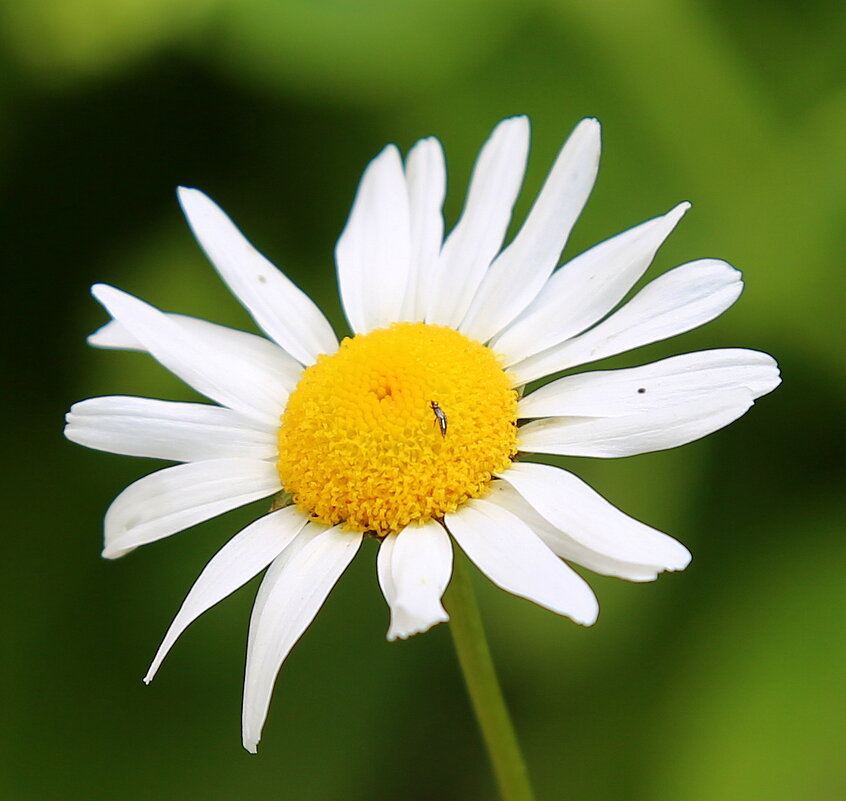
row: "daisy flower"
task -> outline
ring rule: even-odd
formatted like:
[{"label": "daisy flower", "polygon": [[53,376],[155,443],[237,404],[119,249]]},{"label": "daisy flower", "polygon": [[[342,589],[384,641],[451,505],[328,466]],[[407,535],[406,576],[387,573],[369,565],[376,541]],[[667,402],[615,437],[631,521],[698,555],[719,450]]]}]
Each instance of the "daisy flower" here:
[{"label": "daisy flower", "polygon": [[683,445],[729,424],[780,382],[774,359],[755,350],[723,349],[688,353],[637,367],[568,374],[524,395],[528,383],[688,331],[718,316],[740,296],[740,272],[716,258],[692,261],[658,276],[621,305],[690,204],[628,229],[554,269],[596,177],[601,142],[598,121],[584,119],[567,139],[521,229],[507,246],[502,246],[525,170],[529,139],[528,120],[519,116],[499,123],[479,153],[460,220],[444,239],[442,213],[446,176],[443,152],[436,138],[421,139],[403,161],[397,148],[389,145],[367,166],[335,252],[340,293],[353,336],[339,340],[316,305],[252,246],[220,208],[197,189],[179,189],[180,202],[199,245],[267,338],[179,314],[167,313],[111,286],[97,285],[91,290],[113,319],[88,339],[96,347],[145,351],[214,404],[115,396],[94,398],[72,405],[65,430],[68,439],[94,449],[179,462],[140,479],[120,493],[106,512],[104,557],[115,558],[260,498],[275,496],[270,511],[235,535],[207,564],[177,613],[144,679],[149,683],[177,638],[198,616],[265,569],[250,620],[243,706],[243,745],[255,752],[280,666],[368,535],[379,539],[378,580],[391,612],[388,639],[405,638],[449,619],[440,601],[451,576],[453,540],[497,586],[587,626],[595,622],[599,606],[588,584],[566,562],[625,579],[644,582],[687,565],[691,554],[676,540],[624,514],[568,470],[520,458],[524,454],[619,458]]}]

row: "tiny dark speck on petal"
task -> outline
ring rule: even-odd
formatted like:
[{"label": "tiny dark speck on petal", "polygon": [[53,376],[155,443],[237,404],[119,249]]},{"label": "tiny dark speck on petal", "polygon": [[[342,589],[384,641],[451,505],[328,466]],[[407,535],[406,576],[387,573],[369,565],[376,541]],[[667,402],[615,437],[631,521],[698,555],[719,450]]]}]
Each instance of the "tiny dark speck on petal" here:
[{"label": "tiny dark speck on petal", "polygon": [[257,277],[257,278],[260,283],[266,283],[267,280],[265,276],[261,274],[260,273]]},{"label": "tiny dark speck on petal", "polygon": [[640,394],[644,394],[646,391],[647,390],[643,387],[639,388],[638,388],[637,392]]}]

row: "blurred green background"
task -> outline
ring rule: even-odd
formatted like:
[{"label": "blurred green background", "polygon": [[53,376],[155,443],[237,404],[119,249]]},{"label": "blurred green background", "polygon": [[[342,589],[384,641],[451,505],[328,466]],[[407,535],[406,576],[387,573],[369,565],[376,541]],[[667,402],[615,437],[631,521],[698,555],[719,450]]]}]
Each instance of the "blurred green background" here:
[{"label": "blurred green background", "polygon": [[623,509],[683,540],[695,554],[689,570],[644,586],[591,576],[603,610],[596,626],[586,630],[477,581],[483,613],[540,799],[659,801],[838,799],[846,797],[846,689],[843,311],[846,237],[846,5],[825,0],[731,3],[726,0],[529,0],[361,0],[5,0],[0,8],[0,199],[4,240],[5,464],[0,799],[257,799],[480,800],[494,797],[493,784],[444,626],[404,643],[386,644],[387,611],[375,581],[375,545],[369,541],[281,672],[259,756],[240,749],[240,697],[247,621],[255,584],[231,597],[189,629],[150,688],[140,679],[184,593],[212,553],[257,510],[247,508],[109,563],[99,558],[102,513],[118,490],[156,465],[84,450],[61,439],[62,415],[72,401],[102,393],[189,398],[177,381],[142,355],[93,351],[83,337],[106,319],[86,289],[106,280],[161,306],[252,330],[252,323],[214,275],[182,220],[173,192],[178,183],[201,187],[221,203],[259,247],[317,300],[344,333],[331,255],[364,164],[389,140],[406,150],[418,137],[435,133],[445,145],[450,171],[447,222],[455,221],[475,154],[497,119],[528,113],[534,128],[529,173],[514,219],[521,220],[565,136],[583,115],[603,122],[604,150],[599,182],[568,247],[569,255],[689,198],[695,206],[660,253],[648,277],[693,257],[721,256],[743,270],[748,288],[737,306],[706,328],[616,359],[621,365],[705,347],[744,346],[771,351],[781,362],[785,384],[729,429],[680,450],[616,461],[570,460],[580,474]]}]

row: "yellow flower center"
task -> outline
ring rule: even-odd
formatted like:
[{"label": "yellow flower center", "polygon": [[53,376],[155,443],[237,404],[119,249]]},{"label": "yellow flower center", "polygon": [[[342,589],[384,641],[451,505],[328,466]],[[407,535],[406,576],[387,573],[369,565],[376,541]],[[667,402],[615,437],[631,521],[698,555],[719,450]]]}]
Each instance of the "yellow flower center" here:
[{"label": "yellow flower center", "polygon": [[505,469],[516,452],[517,395],[493,351],[449,328],[418,323],[400,323],[343,341],[338,351],[307,368],[288,402],[279,432],[279,472],[283,486],[301,510],[322,523],[385,535],[454,511],[466,500],[486,494],[492,474]]}]

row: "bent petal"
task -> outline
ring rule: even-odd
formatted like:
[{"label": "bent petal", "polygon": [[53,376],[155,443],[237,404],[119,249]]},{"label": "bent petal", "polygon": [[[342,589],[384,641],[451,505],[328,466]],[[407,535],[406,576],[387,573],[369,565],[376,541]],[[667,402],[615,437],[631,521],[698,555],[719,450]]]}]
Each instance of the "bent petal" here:
[{"label": "bent petal", "polygon": [[625,296],[650,265],[657,251],[689,207],[689,203],[681,203],[665,215],[643,223],[597,245],[564,265],[551,277],[541,293],[519,318],[494,340],[491,347],[504,355],[507,367],[553,346],[583,331],[609,313]]},{"label": "bent petal", "polygon": [[716,259],[704,259],[685,264],[667,272],[652,281],[619,310],[586,332],[509,367],[516,386],[576,366],[596,361],[683,333],[714,319],[733,304],[742,292],[741,274],[727,263]]},{"label": "bent petal", "polygon": [[[683,570],[690,561],[690,554],[682,544],[665,534],[646,525],[623,513],[573,474],[554,466],[539,464],[518,462],[498,476],[512,487],[543,519],[562,534],[551,546],[556,551],[567,551],[568,539],[592,553],[619,563],[650,567],[657,570]],[[571,558],[594,570],[596,563],[588,564],[575,555]]]},{"label": "bent petal", "polygon": [[504,590],[525,598],[583,625],[592,625],[598,614],[598,603],[588,584],[552,552],[525,523],[502,507],[476,498],[469,501],[455,513],[446,516],[445,521],[449,531],[468,556],[489,579]]},{"label": "bent petal", "polygon": [[400,318],[411,269],[411,242],[408,189],[399,153],[396,147],[392,145],[385,148],[367,167],[361,180],[349,219],[337,243],[335,252],[339,284],[344,310],[351,327],[356,334],[364,334],[374,329],[385,327]]},{"label": "bent petal", "polygon": [[117,558],[140,546],[166,537],[258,499],[270,496],[281,489],[279,476],[273,461],[229,458],[189,463],[166,468],[143,477],[122,491],[107,510],[104,523],[104,558]]},{"label": "bent petal", "polygon": [[391,621],[387,637],[389,640],[404,639],[427,630],[436,624],[449,619],[440,601],[450,579],[452,568],[452,547],[447,534],[439,523],[431,521],[421,526],[409,526],[397,535],[389,535],[380,546],[378,561],[378,573],[383,592],[391,610]]},{"label": "bent petal", "polygon": [[551,417],[530,422],[519,429],[519,446],[521,451],[574,456],[588,456],[600,458],[616,458],[672,448],[694,441],[727,425],[741,416],[753,405],[753,394],[748,390],[739,388],[700,398],[695,402],[675,405],[620,417],[598,418],[568,417]]},{"label": "bent petal", "polygon": [[470,338],[480,342],[486,342],[514,320],[538,295],[555,267],[572,229],[592,190],[598,169],[600,150],[600,126],[596,119],[585,119],[578,124],[564,145],[527,218],[516,237],[493,262],[482,280],[459,330]]},{"label": "bent petal", "polygon": [[205,404],[172,402],[146,398],[122,396],[91,398],[73,405],[66,417],[67,423],[64,433],[69,440],[90,448],[119,454],[184,462],[235,457],[258,459],[274,459],[277,453],[277,436],[275,430],[262,426],[229,409]]},{"label": "bent petal", "polygon": [[357,552],[362,540],[362,534],[341,531],[338,527],[327,529],[310,523],[290,547],[295,549],[289,556],[285,550],[280,556],[281,564],[277,569],[271,568],[263,583],[251,617],[245,680],[242,722],[244,747],[251,753],[256,752],[277,674],[285,658],[317,613],[331,590]]},{"label": "bent petal", "polygon": [[238,343],[233,347],[226,347],[223,336],[215,340],[208,339],[193,325],[186,326],[139,299],[112,287],[100,284],[92,286],[92,294],[107,310],[118,321],[164,366],[201,394],[251,418],[272,426],[277,424],[288,397],[288,382],[279,374],[263,369],[263,364],[245,360],[243,350],[247,341],[240,337],[226,337],[226,343]]},{"label": "bent petal", "polygon": [[475,164],[462,216],[444,243],[436,269],[425,322],[458,328],[486,271],[502,245],[525,171],[529,140],[529,124],[526,117],[514,117],[499,123],[483,147]]},{"label": "bent petal", "polygon": [[205,194],[195,189],[179,187],[178,199],[196,239],[223,280],[264,332],[281,347],[304,365],[313,364],[320,353],[333,353],[337,348],[337,339],[329,323],[314,302],[297,287],[247,240],[227,215]]},{"label": "bent petal", "polygon": [[206,566],[192,587],[166,634],[144,678],[145,683],[151,682],[161,663],[178,638],[189,625],[206,611],[250,580],[273,561],[291,542],[307,523],[307,517],[295,507],[291,506],[270,513],[251,524],[233,537],[220,549]]},{"label": "bent petal", "polygon": [[695,403],[719,393],[741,388],[748,389],[754,399],[773,390],[780,381],[776,361],[768,354],[744,349],[721,349],[684,354],[634,368],[583,373],[565,377],[550,383],[520,400],[517,417],[524,418],[580,416],[589,417],[619,417],[687,403]]}]

